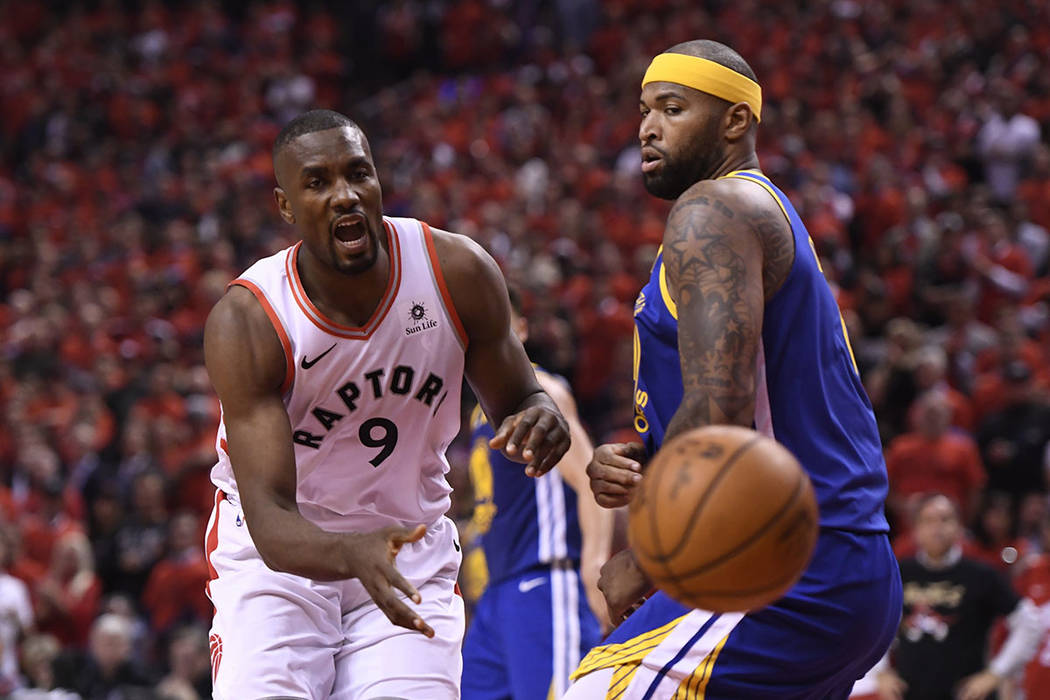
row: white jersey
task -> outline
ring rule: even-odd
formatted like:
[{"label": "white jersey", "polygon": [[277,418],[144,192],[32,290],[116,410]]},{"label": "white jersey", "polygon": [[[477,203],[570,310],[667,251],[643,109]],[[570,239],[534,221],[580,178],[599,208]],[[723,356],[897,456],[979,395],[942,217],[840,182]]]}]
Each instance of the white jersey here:
[{"label": "white jersey", "polygon": [[[434,524],[450,505],[445,449],[459,432],[461,387],[467,339],[441,274],[429,226],[414,219],[383,217],[388,236],[391,271],[388,286],[371,319],[361,328],[346,327],[325,317],[307,297],[298,274],[297,261],[301,243],[257,262],[230,284],[242,285],[254,294],[267,313],[283,345],[287,365],[283,399],[292,428],[297,474],[297,499],[302,515],[325,529],[335,531],[373,529],[389,525]],[[226,445],[226,427],[220,419],[217,441],[218,462],[212,471],[212,482],[234,500],[238,492]]]}]

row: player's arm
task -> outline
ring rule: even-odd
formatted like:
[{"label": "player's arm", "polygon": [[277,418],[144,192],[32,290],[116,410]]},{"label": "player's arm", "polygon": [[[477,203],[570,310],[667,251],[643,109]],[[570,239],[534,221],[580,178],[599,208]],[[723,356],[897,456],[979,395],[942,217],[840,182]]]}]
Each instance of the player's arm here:
[{"label": "player's arm", "polygon": [[504,278],[494,260],[477,244],[466,237],[434,229],[433,238],[440,265],[455,307],[469,339],[465,360],[465,375],[491,423],[499,426],[489,446],[501,450],[511,460],[527,463],[526,474],[539,476],[553,468],[567,451],[570,440],[568,426],[555,404],[539,385],[530,362],[511,325],[511,308]]},{"label": "player's arm", "polygon": [[558,380],[544,373],[538,373],[537,378],[541,386],[553,400],[568,423],[571,439],[570,448],[556,466],[562,477],[577,493],[577,507],[582,539],[580,568],[589,604],[595,615],[604,627],[608,626],[608,615],[604,599],[597,585],[602,565],[609,559],[612,544],[614,512],[599,506],[591,493],[587,471],[593,446],[579,418],[574,399],[569,390]]},{"label": "player's arm", "polygon": [[[1046,621],[1040,609],[1028,598],[1022,598],[1007,617],[1009,633],[1000,650],[990,662],[987,668],[962,680],[958,692],[959,700],[982,700],[998,689],[1011,677],[1019,673],[1037,652],[1046,632]],[[1012,595],[1005,580],[999,579],[996,584],[1003,590],[996,597],[1005,598]]]},{"label": "player's arm", "polygon": [[430,628],[398,598],[396,588],[418,601],[418,593],[393,567],[394,556],[402,544],[422,537],[426,528],[390,528],[368,533],[331,533],[321,529],[300,515],[296,499],[297,477],[291,427],[280,391],[286,373],[284,350],[262,307],[248,290],[236,285],[218,302],[210,314],[205,327],[204,347],[207,370],[222,404],[228,451],[238,486],[240,502],[253,541],[262,559],[272,569],[319,580],[359,579],[380,608],[396,624],[432,635]]},{"label": "player's arm", "polygon": [[[763,250],[755,223],[754,210],[762,211],[770,202],[752,202],[736,188],[740,183],[702,181],[694,185],[677,200],[669,216],[663,242],[663,260],[670,293],[677,309],[679,357],[683,382],[683,398],[665,433],[665,442],[686,431],[712,424],[733,424],[750,427],[754,420],[756,359],[761,332],[765,292],[763,284]],[[620,621],[635,608],[652,586],[627,549],[613,557],[603,568],[600,584],[613,618]],[[591,482],[599,501],[614,505],[629,502],[640,479],[638,461],[622,455],[605,455],[623,463],[622,469],[600,464],[598,452],[590,468]]]},{"label": "player's arm", "polygon": [[761,335],[764,305],[762,244],[747,211],[756,205],[744,201],[738,191],[739,183],[703,181],[691,187],[676,202],[670,214],[664,236],[663,259],[670,293],[677,307],[679,353],[684,392],[683,400],[666,429],[665,442],[686,430],[713,424],[733,424],[751,428],[754,417],[756,385],[756,359]]}]

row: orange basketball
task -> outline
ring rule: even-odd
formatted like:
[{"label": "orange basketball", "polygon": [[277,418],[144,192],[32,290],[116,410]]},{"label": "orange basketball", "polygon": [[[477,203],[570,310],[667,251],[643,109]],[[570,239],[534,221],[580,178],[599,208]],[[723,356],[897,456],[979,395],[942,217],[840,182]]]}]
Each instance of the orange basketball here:
[{"label": "orange basketball", "polygon": [[687,606],[718,612],[743,611],[762,607],[781,597],[800,578],[811,557],[818,536],[818,508],[810,480],[793,455],[780,444],[751,430],[734,426],[711,426],[684,433],[665,444],[649,463],[629,510],[628,537],[639,565],[657,587]]}]

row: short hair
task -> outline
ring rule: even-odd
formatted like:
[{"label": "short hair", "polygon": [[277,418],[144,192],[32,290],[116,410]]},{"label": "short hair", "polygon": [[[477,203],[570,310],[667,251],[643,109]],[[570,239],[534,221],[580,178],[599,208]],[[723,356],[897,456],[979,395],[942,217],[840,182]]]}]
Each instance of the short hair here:
[{"label": "short hair", "polygon": [[703,40],[694,40],[677,44],[668,49],[663,53],[677,53],[705,59],[715,62],[745,76],[753,81],[758,82],[754,72],[746,61],[734,50],[728,46],[717,41]]},{"label": "short hair", "polygon": [[917,520],[923,510],[932,502],[938,499],[945,499],[949,504],[956,520],[962,523],[962,514],[959,504],[950,496],[941,492],[926,492],[919,496],[914,505],[914,519]]},{"label": "short hair", "polygon": [[275,159],[279,152],[288,144],[300,136],[310,133],[336,128],[349,127],[360,131],[360,127],[348,117],[338,112],[323,109],[309,111],[299,115],[287,123],[281,130],[275,139],[272,154]]},{"label": "short hair", "polygon": [[91,635],[94,636],[101,633],[117,635],[122,637],[130,641],[134,634],[134,630],[132,622],[125,616],[113,613],[104,613],[95,620],[91,628]]}]

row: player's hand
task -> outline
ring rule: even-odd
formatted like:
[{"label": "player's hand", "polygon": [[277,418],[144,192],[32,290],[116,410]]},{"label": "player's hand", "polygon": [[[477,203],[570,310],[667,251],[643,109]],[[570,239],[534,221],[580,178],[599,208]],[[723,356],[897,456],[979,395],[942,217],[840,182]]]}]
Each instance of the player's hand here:
[{"label": "player's hand", "polygon": [[891,669],[876,673],[876,679],[877,693],[879,700],[902,700],[907,690],[908,685],[896,672]]},{"label": "player's hand", "polygon": [[961,680],[956,697],[960,700],[983,700],[1000,687],[1003,680],[1001,677],[989,670],[984,670]]},{"label": "player's hand", "polygon": [[623,550],[615,555],[602,567],[598,587],[604,595],[610,618],[614,624],[619,624],[639,607],[652,587],[651,583],[639,567],[630,550]]},{"label": "player's hand", "polygon": [[614,508],[626,505],[631,501],[635,489],[641,480],[642,461],[645,455],[644,447],[639,443],[615,443],[601,445],[596,448],[591,461],[587,467],[587,474],[590,479],[590,487],[598,504],[607,508]]},{"label": "player's hand", "polygon": [[489,444],[490,448],[501,450],[506,457],[513,461],[526,464],[525,474],[532,477],[542,476],[557,464],[570,446],[569,424],[551,402],[532,406],[505,418]]},{"label": "player's hand", "polygon": [[394,566],[396,555],[404,544],[421,540],[427,529],[422,524],[412,528],[391,526],[373,532],[348,534],[353,577],[359,580],[379,608],[394,625],[418,631],[431,638],[435,635],[433,629],[399,597],[398,591],[402,592],[418,605],[422,600],[416,588],[410,584]]}]

